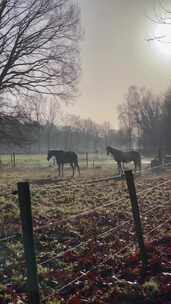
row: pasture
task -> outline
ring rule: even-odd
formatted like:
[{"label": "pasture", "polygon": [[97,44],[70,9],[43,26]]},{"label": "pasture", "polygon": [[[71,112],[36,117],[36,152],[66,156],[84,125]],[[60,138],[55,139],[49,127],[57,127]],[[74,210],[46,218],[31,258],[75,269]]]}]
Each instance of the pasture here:
[{"label": "pasture", "polygon": [[[0,157],[0,169],[1,173],[0,178],[1,183],[9,183],[12,181],[19,181],[26,180],[31,181],[35,179],[55,179],[58,175],[56,164],[54,163],[53,159],[48,162],[46,154],[15,154],[15,168],[11,158],[11,154],[2,155]],[[81,170],[81,176],[106,176],[118,174],[117,169],[116,163],[111,156],[107,156],[106,154],[98,153],[88,153],[88,162],[87,164],[86,153],[81,153],[83,154],[78,154],[78,157]],[[71,169],[69,165],[65,163],[64,170],[64,176],[68,177],[72,175]],[[149,159],[142,159],[143,167],[149,166]],[[133,168],[133,165],[128,164],[129,168]]]},{"label": "pasture", "polygon": [[[47,158],[47,154],[17,154],[16,152],[15,156],[16,160],[16,166],[21,167],[23,166],[28,167],[44,167],[48,166]],[[113,162],[112,158],[102,153],[88,153],[88,161],[89,167],[93,167],[93,161],[95,162],[95,166],[99,166],[101,165],[105,166],[109,166],[113,164]],[[11,166],[11,154],[3,154],[0,156],[1,162],[1,164],[6,166],[9,167]],[[81,167],[87,167],[86,153],[78,153],[78,157]],[[50,163],[53,164],[52,160]]]},{"label": "pasture", "polygon": [[[58,176],[57,168],[56,164],[53,159],[48,162],[46,154],[36,154],[32,155],[28,154],[15,154],[15,168],[11,159],[11,154],[1,155],[0,160],[1,158],[1,163],[0,172],[1,170],[0,181],[2,183],[9,183],[19,181],[31,181],[39,179],[56,179]],[[81,170],[81,176],[104,175],[113,175],[117,173],[116,169],[116,165],[112,158],[108,157],[104,154],[96,155],[98,154],[88,154],[88,168],[87,165],[86,154],[81,154],[77,157],[79,157],[79,162]],[[65,164],[64,169],[64,177],[72,177],[72,172],[69,164]]]},{"label": "pasture", "polygon": [[[137,296],[137,291],[143,294],[144,290],[143,284],[139,281],[138,290],[134,285],[130,286],[126,281],[120,290],[119,283],[113,278],[123,279],[123,261],[135,248],[135,236],[129,197],[125,181],[105,180],[105,177],[112,175],[115,168],[113,160],[112,167],[103,165],[92,168],[82,167],[81,177],[70,178],[70,170],[66,168],[66,178],[58,180],[54,167],[48,167],[46,161],[35,157],[34,162],[42,161],[41,165],[37,163],[35,167],[26,165],[24,160],[24,166],[18,165],[14,168],[7,167],[1,169],[0,186],[0,202],[1,206],[0,221],[0,239],[12,235],[16,237],[0,242],[1,258],[0,262],[1,266],[0,304],[16,303],[13,299],[20,299],[21,303],[25,303],[26,272],[24,266],[23,250],[17,194],[12,194],[16,187],[16,182],[22,180],[29,180],[30,182],[35,241],[42,303],[54,304],[67,303],[112,303],[110,296],[115,289],[118,294],[125,293]],[[160,239],[169,235],[171,224],[170,216],[171,212],[171,176],[168,171],[159,176],[153,176],[149,174],[136,178],[136,185],[142,221],[144,228],[145,239],[149,242],[155,239]],[[153,281],[157,282],[152,274]],[[99,287],[102,292],[99,296]],[[76,301],[71,301],[74,296]],[[5,293],[7,301],[4,300]]]}]

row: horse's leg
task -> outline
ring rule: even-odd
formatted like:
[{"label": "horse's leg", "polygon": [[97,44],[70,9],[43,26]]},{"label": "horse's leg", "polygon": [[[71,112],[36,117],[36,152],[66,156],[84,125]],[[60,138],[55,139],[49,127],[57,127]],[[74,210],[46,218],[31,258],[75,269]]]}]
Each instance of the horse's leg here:
[{"label": "horse's leg", "polygon": [[70,163],[71,166],[73,171],[72,178],[74,175],[74,167],[73,163]]},{"label": "horse's leg", "polygon": [[60,176],[60,163],[58,161],[57,165],[58,163],[58,176]]},{"label": "horse's leg", "polygon": [[80,168],[77,162],[77,169],[80,177]]},{"label": "horse's leg", "polygon": [[141,174],[141,159],[140,157],[138,161],[140,174]]},{"label": "horse's leg", "polygon": [[124,174],[124,170],[123,165],[124,167],[124,162],[120,162],[120,175],[123,176]]},{"label": "horse's leg", "polygon": [[134,160],[134,166],[135,168],[134,169],[136,174],[137,168],[137,162],[138,161]]},{"label": "horse's leg", "polygon": [[64,169],[64,163],[62,163],[61,167],[62,165],[62,178],[64,175],[64,171],[63,173]]},{"label": "horse's leg", "polygon": [[122,162],[121,165],[121,174],[123,177],[124,173],[124,162]]},{"label": "horse's leg", "polygon": [[75,164],[75,171],[77,167],[77,170],[79,174],[80,177],[80,169],[78,163],[77,161]]},{"label": "horse's leg", "polygon": [[136,171],[138,167],[139,170],[140,175],[141,173],[141,159],[137,159],[139,160],[136,160]]},{"label": "horse's leg", "polygon": [[118,172],[120,176],[121,173],[121,162],[119,160],[117,163],[118,167]]}]

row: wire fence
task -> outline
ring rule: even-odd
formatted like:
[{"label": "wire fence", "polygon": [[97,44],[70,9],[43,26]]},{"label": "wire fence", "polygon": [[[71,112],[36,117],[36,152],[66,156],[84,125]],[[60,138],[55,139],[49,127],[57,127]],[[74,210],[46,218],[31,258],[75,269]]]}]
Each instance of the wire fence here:
[{"label": "wire fence", "polygon": [[[69,222],[81,217],[88,215],[95,212],[96,211],[105,209],[117,203],[117,204],[123,201],[123,198],[112,201],[110,200],[101,206],[90,208],[92,209],[87,209],[84,211],[69,217],[65,219],[48,222],[47,224],[41,226],[34,229],[34,232],[38,232],[42,230],[43,229],[50,228],[48,227],[57,225],[59,226],[64,224],[69,221]],[[169,181],[165,181],[161,183],[154,186],[149,187],[146,189],[139,191],[137,191],[137,195],[139,196],[143,194],[144,193],[146,193],[167,184],[168,182]],[[0,243],[14,239],[19,239],[17,238],[21,237],[21,233],[17,233],[13,235],[8,235],[2,238],[0,238]],[[120,194],[120,190],[116,192],[113,193],[116,194]],[[106,178],[106,180],[111,180],[111,178]],[[97,180],[96,183],[99,182],[101,182],[101,180]],[[159,208],[157,205],[155,208]],[[157,178],[154,179],[158,179],[158,176]]]},{"label": "wire fence", "polygon": [[[98,206],[93,208],[87,209],[82,212],[80,212],[65,219],[49,222],[45,225],[41,225],[41,226],[34,229],[34,234],[41,231],[45,231],[48,227],[49,230],[51,226],[60,226],[65,224],[65,223],[74,221],[76,219],[84,217],[88,215],[92,215],[101,210],[105,210],[110,207],[117,204],[118,206],[120,202],[123,202],[123,198],[115,200],[110,200],[106,202],[102,206]],[[97,242],[102,239],[106,239],[109,235],[113,234],[113,238],[119,241],[119,236],[117,239],[117,235],[113,233],[116,232],[122,233],[122,228],[127,227],[132,227],[131,234],[133,230],[133,223],[130,218],[115,226],[100,233],[95,235],[95,241]],[[92,238],[82,241],[78,245],[72,246],[65,250],[63,250],[52,256],[43,261],[42,262],[42,258],[38,261],[39,266],[44,266],[53,261],[60,259],[66,255],[66,254],[77,250],[88,245],[92,242]],[[63,286],[57,289],[56,293],[59,294],[66,288],[71,285],[83,278],[87,277],[87,274],[98,268],[100,264],[101,265],[107,263],[108,259],[104,257],[103,261],[100,261],[98,265],[93,266],[85,272],[85,271],[79,276],[75,278]],[[160,188],[165,185],[169,185],[171,183],[168,180],[158,183],[158,177],[155,178],[156,183],[154,186],[148,187],[142,190],[137,190],[137,196],[139,200],[142,195],[150,191],[151,192],[157,188],[161,189]],[[151,206],[150,210],[148,206],[146,210],[141,210],[141,217],[146,216],[157,209],[161,209],[165,210],[165,208],[169,207],[170,199],[161,205],[152,207]],[[16,240],[22,240],[22,233],[17,233],[13,235],[8,235],[0,238],[0,243]],[[146,232],[145,235],[147,237],[157,231],[162,227],[171,222],[169,219],[154,228],[150,231]],[[112,254],[115,256],[117,256],[131,247],[130,243]],[[110,177],[108,178],[96,179],[93,183],[116,180]],[[44,303],[52,296],[48,296],[43,298]],[[113,193],[119,195],[120,194],[120,190]],[[91,183],[86,184],[92,184]]]},{"label": "wire fence", "polygon": [[[64,251],[62,251],[56,255],[46,260],[39,264],[43,265],[47,264],[49,262],[62,257],[63,256],[64,256],[69,252],[74,251],[79,248],[86,245],[91,242],[92,242],[92,239],[82,242],[79,243],[79,244]],[[105,238],[112,233],[119,230],[119,232],[121,228],[127,225],[132,225],[131,220],[127,220],[120,224],[110,229],[109,229],[102,233],[96,236],[96,240],[101,240],[99,239]],[[144,211],[141,213],[141,217],[146,216],[152,212],[157,209],[164,209],[168,206],[170,209],[170,200],[167,201],[167,202],[162,205],[153,207],[149,209]],[[162,224],[161,224],[157,227],[156,227],[156,231],[160,226],[163,227],[166,222]],[[148,235],[154,231],[155,231],[155,229],[152,230],[145,235]],[[166,184],[166,182],[160,184],[157,186],[163,186],[161,185]],[[154,189],[157,187],[152,187],[149,189]],[[140,192],[142,193],[146,192],[144,191]],[[169,222],[169,221],[170,220],[166,221]]]},{"label": "wire fence", "polygon": [[[63,286],[56,291],[57,292],[55,293],[60,295],[62,291],[80,280],[81,279],[83,278],[86,279],[87,275],[97,269],[102,265],[104,265],[111,259],[111,255],[110,257],[106,258],[98,264],[92,267],[88,271],[84,272],[79,276],[78,276],[73,280]],[[127,245],[125,246],[119,250],[113,253],[113,257],[115,257],[119,256],[122,252],[126,251],[131,248],[130,245]],[[163,223],[162,223],[147,233],[146,234],[146,235],[150,235],[155,231],[156,231],[170,222],[170,219],[168,219],[168,220]],[[50,299],[51,295],[44,298],[43,297],[43,301],[46,301]],[[115,228],[108,231],[110,233],[118,229],[120,227],[115,227]],[[115,275],[115,280],[119,282],[123,281],[121,280],[119,280]],[[73,248],[70,250],[75,250],[76,248],[77,247]],[[125,224],[129,223],[128,222],[128,221],[124,223]],[[62,253],[65,254],[65,252]],[[58,258],[58,256],[55,257]],[[147,215],[147,212],[146,213]]]}]

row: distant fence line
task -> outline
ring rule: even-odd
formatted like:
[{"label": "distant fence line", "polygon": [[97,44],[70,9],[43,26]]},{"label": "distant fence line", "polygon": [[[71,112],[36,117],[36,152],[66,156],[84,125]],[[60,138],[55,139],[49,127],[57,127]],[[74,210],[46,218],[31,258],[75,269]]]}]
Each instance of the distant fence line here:
[{"label": "distant fence line", "polygon": [[[0,167],[6,166],[10,168],[14,168],[17,166],[21,167],[24,166],[29,166],[34,167],[32,166],[48,167],[48,163],[47,159],[46,154],[27,154],[11,152],[12,153],[0,154]],[[106,153],[98,152],[79,152],[78,155],[79,161],[82,167],[91,168],[96,168],[107,165],[105,166],[116,164],[116,163],[111,156],[107,156]],[[166,155],[162,162],[159,162],[161,161],[155,159],[151,159],[151,163],[149,158],[142,158],[142,164],[150,165],[149,166],[151,170],[152,167],[153,172],[156,172],[160,170],[160,168],[167,166],[171,166],[171,155]],[[55,159],[52,159],[51,164],[56,167],[56,163]]]},{"label": "distant fence line", "polygon": [[[9,154],[0,154],[0,166],[3,166],[5,164],[10,165],[8,166],[15,167],[16,165],[16,154],[13,152]],[[5,157],[5,162],[4,160]]]},{"label": "distant fence line", "polygon": [[[0,155],[0,165],[1,167],[5,166],[9,167],[14,168],[17,166],[26,166],[24,165],[31,166],[48,166],[49,163],[48,163],[47,159],[46,154],[27,154],[19,153],[11,152],[13,153],[1,154]],[[89,152],[80,152],[82,153],[78,153],[79,162],[81,163],[81,166],[88,168],[94,168],[102,164],[105,165],[105,162],[109,163],[113,161],[112,158],[108,157],[105,153]],[[52,160],[51,165],[52,163],[54,167],[55,165],[55,160]]]}]

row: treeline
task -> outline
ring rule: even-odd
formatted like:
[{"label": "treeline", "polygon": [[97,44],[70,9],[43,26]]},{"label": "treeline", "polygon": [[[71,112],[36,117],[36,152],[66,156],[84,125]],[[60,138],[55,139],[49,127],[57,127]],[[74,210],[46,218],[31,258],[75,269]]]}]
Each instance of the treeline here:
[{"label": "treeline", "polygon": [[124,145],[125,139],[121,132],[112,129],[109,123],[105,123],[102,125],[97,124],[90,119],[83,120],[77,117],[77,123],[73,122],[76,118],[75,116],[69,118],[73,120],[70,124],[64,125],[60,125],[48,122],[41,123],[34,121],[29,123],[27,122],[18,122],[14,128],[16,122],[12,121],[13,125],[9,128],[10,123],[12,122],[6,121],[8,125],[8,131],[10,128],[10,135],[2,134],[6,137],[1,139],[0,153],[9,153],[13,151],[17,153],[47,153],[47,149],[57,149],[72,150],[78,152],[105,152],[105,147],[110,144],[119,146]]},{"label": "treeline", "polygon": [[[74,125],[71,123],[70,125],[64,126],[46,125],[42,127],[40,132],[41,134],[39,138],[39,143],[40,151],[47,151],[47,149],[58,149],[71,150],[79,152],[105,152],[106,145],[115,145],[119,146],[124,145],[125,140],[120,131],[117,131],[111,128],[109,123],[105,123],[102,125],[97,124],[90,119],[83,120],[81,118],[78,125]],[[32,149],[36,150],[35,149],[35,145],[32,145]]]},{"label": "treeline", "polygon": [[[105,152],[106,145],[115,145],[119,147],[124,147],[127,140],[125,132],[121,130],[114,130],[108,121],[103,124],[97,124],[91,119],[82,119],[78,116],[74,115],[62,115],[62,111],[60,107],[60,103],[53,97],[46,97],[40,94],[30,97],[24,97],[16,101],[16,105],[12,110],[8,107],[7,112],[1,111],[0,120],[0,153],[9,153],[13,152],[20,153],[47,153],[47,149],[57,149],[72,150],[78,152]],[[10,111],[10,115],[6,114]]]},{"label": "treeline", "polygon": [[171,128],[171,92],[170,88],[164,96],[160,97],[153,95],[150,91],[145,88],[138,88],[135,86],[131,86],[129,89],[124,102],[119,108],[119,112],[120,128],[124,133],[126,135],[127,141],[126,145],[130,148],[136,145],[138,149],[144,151],[144,153],[156,153],[160,152],[171,154],[171,134],[170,136]]},{"label": "treeline", "polygon": [[103,124],[97,124],[91,119],[83,119],[74,115],[69,115],[61,120],[60,115],[61,111],[60,106],[56,100],[43,97],[41,95],[27,99],[20,100],[15,107],[12,112],[6,111],[1,111],[0,120],[0,153],[8,153],[12,152],[23,153],[47,153],[47,149],[56,149],[73,150],[79,152],[105,152],[106,145],[110,145],[126,149],[137,149],[145,154],[151,154],[161,152],[171,154],[171,138],[170,134],[171,124],[171,89],[162,97],[155,96],[150,91],[145,88],[139,88],[131,86],[122,105],[118,107],[119,129],[114,130],[108,121]]}]

